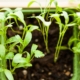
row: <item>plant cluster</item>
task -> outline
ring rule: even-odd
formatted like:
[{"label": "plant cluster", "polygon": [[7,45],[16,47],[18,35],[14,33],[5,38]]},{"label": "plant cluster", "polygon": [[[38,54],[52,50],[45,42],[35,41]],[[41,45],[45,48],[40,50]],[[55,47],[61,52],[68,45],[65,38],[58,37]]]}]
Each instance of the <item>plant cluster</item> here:
[{"label": "plant cluster", "polygon": [[[29,44],[31,42],[32,36],[32,32],[35,30],[37,30],[41,32],[43,36],[44,41],[47,52],[49,52],[48,43],[48,33],[50,25],[53,20],[56,20],[56,24],[58,24],[59,28],[59,36],[58,41],[56,46],[56,50],[54,55],[54,61],[56,62],[59,56],[59,54],[60,50],[67,49],[68,49],[74,53],[73,68],[73,76],[72,80],[80,80],[80,76],[79,78],[80,72],[79,68],[80,66],[80,62],[79,64],[80,58],[80,14],[79,9],[74,9],[76,10],[70,9],[63,9],[60,7],[59,7],[57,2],[55,1],[57,0],[50,0],[47,6],[43,9],[40,3],[35,0],[32,0],[28,5],[28,7],[34,3],[35,2],[39,4],[40,6],[41,13],[37,16],[32,16],[28,18],[36,18],[39,24],[39,26],[30,24],[28,25],[26,24],[24,19],[24,15],[21,8],[17,8],[14,10],[9,9],[11,8],[4,8],[0,10],[1,11],[0,14],[0,80],[6,80],[6,78],[7,77],[8,80],[14,80],[12,74],[13,72],[14,74],[15,69],[18,68],[22,67],[27,68],[32,66],[31,62],[35,56],[37,58],[42,57],[44,56],[43,52],[37,49],[38,47],[39,46],[33,43],[30,52],[26,51],[25,49]],[[69,40],[67,46],[62,45],[62,44],[66,31],[70,28],[68,27],[72,27],[73,31],[73,34]],[[19,33],[12,28],[14,27],[13,25],[15,22],[19,30],[23,31],[22,32],[22,35],[16,34],[16,35],[9,38],[7,36],[7,31],[9,27],[14,33]],[[50,12],[50,7],[53,2],[55,5],[55,10],[54,12]],[[22,23],[23,25],[24,26],[20,29],[20,25],[19,25],[18,21]],[[6,63],[8,59],[9,61],[9,69],[7,69],[7,65]],[[64,19],[64,24],[61,20],[61,17],[65,18]],[[70,23],[70,15],[73,19]],[[26,54],[26,57],[23,57],[23,54]],[[13,19],[14,21],[11,20]],[[6,77],[4,76],[6,75]]]},{"label": "plant cluster", "polygon": [[[34,57],[39,58],[39,57],[43,57],[44,56],[43,52],[42,52],[36,48],[39,48],[37,47],[39,46],[33,43],[31,49],[31,51],[29,52],[25,50],[26,46],[28,46],[31,41],[32,37],[32,32],[36,29],[38,29],[38,26],[29,24],[29,25],[26,24],[24,18],[24,14],[23,16],[22,10],[21,8],[17,8],[14,10],[9,9],[11,8],[4,8],[0,10],[5,12],[0,12],[0,80],[6,80],[6,78],[7,77],[8,80],[14,80],[13,75],[12,77],[12,73],[14,73],[15,69],[18,68],[22,67],[27,68],[32,66],[31,62]],[[8,28],[12,28],[10,29],[15,33],[18,31],[15,31],[13,27],[14,27],[13,24],[16,23],[18,28],[19,28],[20,31],[20,26],[18,22],[20,21],[23,25],[23,26],[21,30],[22,30],[22,35],[16,34],[13,36],[9,38],[7,35],[7,32]],[[7,69],[7,59],[9,62],[9,69]],[[26,57],[23,57],[24,54],[26,54]],[[6,77],[4,76],[6,75]]]}]

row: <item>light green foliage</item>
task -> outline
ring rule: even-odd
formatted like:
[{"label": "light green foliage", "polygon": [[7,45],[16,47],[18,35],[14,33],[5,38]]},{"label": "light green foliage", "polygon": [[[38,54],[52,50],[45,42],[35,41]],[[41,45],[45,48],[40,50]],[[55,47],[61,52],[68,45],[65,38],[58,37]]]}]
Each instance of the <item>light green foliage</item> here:
[{"label": "light green foliage", "polygon": [[21,43],[22,45],[22,40],[20,36],[18,35],[14,35],[16,36],[10,37],[11,38],[7,39],[6,44],[15,43],[13,42],[17,43]]},{"label": "light green foliage", "polygon": [[25,37],[23,41],[23,47],[26,47],[28,45],[32,38],[32,36],[31,32],[27,31],[25,35]]},{"label": "light green foliage", "polygon": [[44,55],[41,51],[37,50],[35,52],[35,57],[37,58],[45,56]]},{"label": "light green foliage", "polygon": [[74,53],[80,54],[80,42],[79,42],[72,48]]},{"label": "light green foliage", "polygon": [[10,70],[6,69],[4,69],[4,72],[8,80],[14,80],[12,73],[11,74]]},{"label": "light green foliage", "polygon": [[[12,73],[14,73],[15,69],[18,68],[22,67],[27,68],[32,66],[31,62],[35,56],[36,58],[40,57],[43,57],[44,55],[41,51],[37,50],[38,45],[34,44],[33,44],[31,48],[31,52],[27,52],[26,50],[23,50],[28,46],[32,39],[32,32],[37,29],[38,31],[38,26],[32,25],[31,24],[27,25],[26,24],[24,20],[24,16],[22,12],[22,9],[21,8],[17,8],[13,10],[12,10],[9,8],[4,8],[0,10],[1,11],[3,12],[0,12],[0,73],[1,77],[0,75],[0,80],[8,80],[6,79],[10,80],[14,80],[13,75],[12,77]],[[13,23],[17,24],[18,29],[19,27],[18,21],[20,21],[23,25],[22,31],[23,29],[22,35],[16,34],[16,35],[9,38],[8,38],[6,34],[7,34],[7,29],[10,28],[12,29],[14,33],[17,32],[13,30]],[[6,61],[9,60],[9,62],[10,70],[7,69],[7,66]],[[11,22],[11,19],[14,19],[15,21],[16,22]],[[23,57],[24,53],[26,54],[26,57]],[[17,49],[14,48],[17,47]],[[6,24],[7,22],[7,26]],[[12,63],[11,61],[12,59]],[[7,79],[5,78],[7,77]],[[6,77],[5,76],[6,74]]]}]

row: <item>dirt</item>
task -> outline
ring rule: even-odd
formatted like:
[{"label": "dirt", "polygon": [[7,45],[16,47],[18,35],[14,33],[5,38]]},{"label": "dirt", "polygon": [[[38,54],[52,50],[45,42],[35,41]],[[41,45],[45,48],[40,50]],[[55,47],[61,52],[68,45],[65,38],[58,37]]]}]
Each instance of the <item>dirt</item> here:
[{"label": "dirt", "polygon": [[[41,33],[41,32],[35,30],[33,33],[33,38],[30,44],[29,45],[26,49],[26,50],[30,51],[30,50],[32,43],[34,43],[38,44],[38,49],[39,49],[44,52],[45,56],[46,57],[41,58],[37,58],[33,59],[32,64],[33,66],[29,68],[26,69],[22,68],[16,69],[15,74],[14,76],[15,80],[70,80],[73,74],[73,70],[72,66],[73,68],[72,62],[73,64],[73,53],[68,50],[61,50],[57,62],[54,62],[54,57],[55,49],[57,42],[59,33],[59,29],[58,25],[56,25],[53,21],[52,23],[49,30],[49,40],[48,38],[49,42],[49,48],[50,52],[48,54],[46,51],[44,43],[42,34]],[[66,32],[62,45],[67,45],[68,40],[72,34],[72,28],[68,28],[70,29]],[[33,19],[28,19],[30,20],[26,23],[30,24],[28,23],[36,24],[36,21]]]}]

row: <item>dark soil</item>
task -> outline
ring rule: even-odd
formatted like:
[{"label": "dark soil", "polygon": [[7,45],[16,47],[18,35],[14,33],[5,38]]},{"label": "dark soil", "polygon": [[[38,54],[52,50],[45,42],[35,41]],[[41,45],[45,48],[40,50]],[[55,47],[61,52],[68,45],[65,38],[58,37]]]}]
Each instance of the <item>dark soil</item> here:
[{"label": "dark soil", "polygon": [[[55,48],[57,43],[59,32],[58,26],[53,22],[50,27],[49,32],[49,48],[50,52],[48,54],[46,51],[42,35],[40,32],[35,30],[33,33],[33,37],[32,41],[28,47],[26,49],[30,51],[30,50],[32,43],[34,43],[38,44],[39,49],[44,52],[45,56],[46,57],[40,58],[37,59],[36,57],[32,62],[33,66],[27,69],[22,68],[16,69],[16,72],[14,76],[15,80],[70,80],[72,76],[72,65],[73,57],[73,53],[68,50],[66,50],[60,51],[60,54],[58,59],[57,62],[54,63],[54,58]],[[66,32],[63,42],[62,46],[63,45],[67,45],[68,40],[72,34],[72,28],[68,28],[70,29]],[[36,24],[36,21],[33,19],[31,19],[27,22],[29,23]]]}]

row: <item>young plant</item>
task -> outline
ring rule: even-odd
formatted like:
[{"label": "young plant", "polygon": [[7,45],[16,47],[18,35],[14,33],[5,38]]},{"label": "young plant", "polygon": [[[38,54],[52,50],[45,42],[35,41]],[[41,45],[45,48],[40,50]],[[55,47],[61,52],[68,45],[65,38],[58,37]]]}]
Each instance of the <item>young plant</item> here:
[{"label": "young plant", "polygon": [[39,16],[33,16],[30,18],[36,18],[39,24],[39,29],[41,32],[43,36],[44,41],[46,48],[47,52],[49,52],[48,43],[48,34],[49,28],[51,24],[51,20],[49,20],[49,16],[48,16],[50,8],[51,5],[54,0],[50,0],[50,1],[47,6],[43,9],[42,8],[41,4],[35,0],[32,0],[28,5],[28,7],[32,5],[34,2],[38,3],[40,7],[41,13]]},{"label": "young plant", "polygon": [[[75,25],[75,23],[70,22],[69,24],[69,16],[67,12],[66,11],[62,11],[62,13],[61,14],[55,13],[56,14],[51,14],[51,18],[52,17],[58,22],[56,22],[59,26],[59,37],[58,42],[56,48],[54,60],[56,62],[58,58],[61,47],[64,36],[69,27]],[[62,23],[60,17],[61,16],[63,16],[65,20],[65,23]]]},{"label": "young plant", "polygon": [[[31,62],[34,57],[39,58],[37,57],[42,57],[45,55],[39,50],[37,50],[37,47],[39,47],[35,44],[33,44],[31,48],[31,52],[29,53],[26,49],[25,51],[26,46],[28,46],[31,41],[32,37],[32,31],[35,31],[33,30],[38,29],[38,26],[33,25],[29,24],[31,25],[26,25],[26,24],[24,20],[24,16],[22,12],[22,9],[20,8],[18,8],[14,10],[12,10],[8,8],[4,8],[0,10],[3,11],[4,9],[4,12],[0,12],[0,80],[14,80],[14,79],[12,75],[14,72],[16,68],[20,68],[21,67],[27,68],[32,66]],[[20,25],[18,23],[19,20],[23,25],[22,31],[22,35],[16,34],[14,34],[16,35],[9,38],[7,36],[7,32],[8,28],[11,28],[14,33],[17,33],[17,31],[13,30],[13,23],[17,24],[17,25],[19,29],[20,32]],[[9,62],[9,69],[7,69],[7,59]],[[10,21],[13,19],[14,19],[14,22]],[[25,54],[26,54],[26,57],[22,56]]]}]

